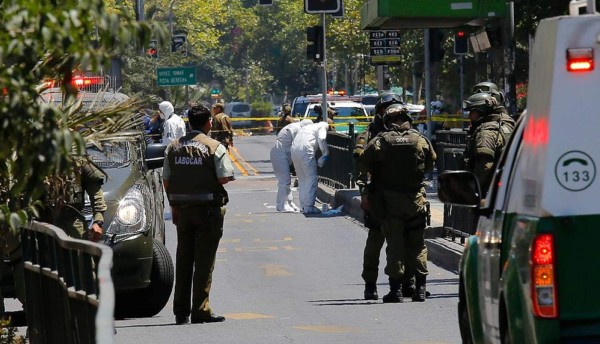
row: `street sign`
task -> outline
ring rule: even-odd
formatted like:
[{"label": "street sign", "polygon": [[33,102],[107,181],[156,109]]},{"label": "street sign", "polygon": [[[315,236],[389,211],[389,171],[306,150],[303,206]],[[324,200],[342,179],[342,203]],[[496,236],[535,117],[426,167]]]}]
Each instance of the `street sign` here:
[{"label": "street sign", "polygon": [[400,32],[397,30],[373,30],[369,32],[371,64],[396,64],[400,62]]},{"label": "street sign", "polygon": [[196,85],[196,78],[195,67],[169,67],[165,68],[159,67],[161,68],[157,68],[157,82],[158,86],[173,86],[192,85]]}]

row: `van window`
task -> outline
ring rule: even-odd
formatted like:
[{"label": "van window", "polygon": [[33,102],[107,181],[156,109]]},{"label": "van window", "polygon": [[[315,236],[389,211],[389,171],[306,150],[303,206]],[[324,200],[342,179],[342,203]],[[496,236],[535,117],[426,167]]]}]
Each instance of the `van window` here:
[{"label": "van window", "polygon": [[250,106],[247,104],[235,104],[234,106],[233,104],[232,111],[235,112],[249,112],[250,110]]}]

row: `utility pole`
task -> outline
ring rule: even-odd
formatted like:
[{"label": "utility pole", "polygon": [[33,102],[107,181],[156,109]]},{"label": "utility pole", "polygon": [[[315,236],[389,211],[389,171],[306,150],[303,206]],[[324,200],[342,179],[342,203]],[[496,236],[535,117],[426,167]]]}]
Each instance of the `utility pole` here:
[{"label": "utility pole", "polygon": [[322,110],[323,118],[325,119],[327,115],[327,65],[326,42],[326,20],[325,13],[321,13],[321,22],[323,30],[323,49],[322,72]]},{"label": "utility pole", "polygon": [[430,29],[424,29],[424,50],[425,86],[425,107],[427,115],[427,130],[426,134],[427,138],[431,140],[432,136],[432,130],[431,107],[430,103],[431,101],[431,70],[430,49],[429,51],[430,44],[429,42],[431,38],[430,35]]}]

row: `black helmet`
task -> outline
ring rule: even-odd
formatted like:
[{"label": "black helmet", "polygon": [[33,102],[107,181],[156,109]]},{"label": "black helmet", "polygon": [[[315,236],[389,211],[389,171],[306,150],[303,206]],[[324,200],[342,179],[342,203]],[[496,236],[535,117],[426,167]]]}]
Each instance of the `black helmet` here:
[{"label": "black helmet", "polygon": [[494,111],[498,106],[498,102],[494,95],[488,92],[479,92],[470,96],[467,100],[463,101],[463,109],[467,111],[478,111],[482,115],[488,115],[494,113]]},{"label": "black helmet", "polygon": [[473,94],[474,93],[484,92],[492,94],[499,104],[503,104],[504,102],[504,96],[502,92],[501,92],[496,84],[491,82],[481,82],[472,87]]},{"label": "black helmet", "polygon": [[389,94],[385,94],[380,97],[375,105],[375,115],[381,115],[381,112],[386,110],[388,106],[392,105],[393,104],[404,104],[402,97],[400,95],[393,93],[387,93]]},{"label": "black helmet", "polygon": [[408,109],[405,105],[401,104],[393,104],[388,106],[383,116],[383,120],[387,129],[389,127],[389,123],[395,120],[398,116],[404,121],[409,121],[412,125],[412,118],[409,114]]}]

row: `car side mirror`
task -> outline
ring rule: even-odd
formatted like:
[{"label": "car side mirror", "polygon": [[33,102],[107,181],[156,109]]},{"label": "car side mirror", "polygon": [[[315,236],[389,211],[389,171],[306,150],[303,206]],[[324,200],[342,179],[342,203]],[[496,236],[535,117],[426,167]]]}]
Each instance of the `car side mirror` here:
[{"label": "car side mirror", "polygon": [[437,188],[438,198],[445,204],[475,208],[480,206],[481,200],[481,193],[479,184],[476,177],[473,173],[466,171],[446,171],[439,175]]},{"label": "car side mirror", "polygon": [[154,169],[163,167],[165,155],[166,145],[161,143],[155,143],[146,145],[146,153],[145,157],[146,165],[148,169]]}]

